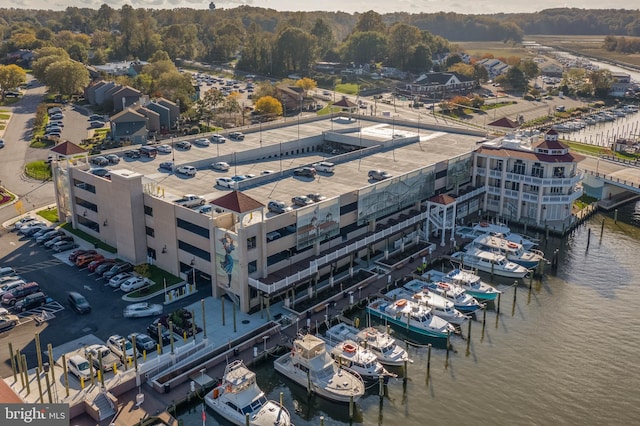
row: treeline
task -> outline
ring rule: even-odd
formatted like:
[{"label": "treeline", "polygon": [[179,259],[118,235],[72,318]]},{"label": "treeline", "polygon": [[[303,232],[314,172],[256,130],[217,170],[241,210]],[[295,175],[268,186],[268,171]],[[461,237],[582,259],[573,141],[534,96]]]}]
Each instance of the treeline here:
[{"label": "treeline", "polygon": [[605,39],[603,45],[604,48],[609,51],[614,51],[627,54],[631,54],[640,53],[640,38],[617,37],[609,35]]}]

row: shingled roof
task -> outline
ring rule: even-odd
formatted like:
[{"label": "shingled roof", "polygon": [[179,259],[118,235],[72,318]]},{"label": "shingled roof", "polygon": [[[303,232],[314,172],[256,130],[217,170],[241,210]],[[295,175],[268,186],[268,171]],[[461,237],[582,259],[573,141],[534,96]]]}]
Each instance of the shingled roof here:
[{"label": "shingled roof", "polygon": [[238,213],[243,213],[252,211],[266,207],[263,204],[239,191],[234,191],[209,202],[212,204],[223,208],[226,210]]},{"label": "shingled roof", "polygon": [[448,205],[453,203],[457,200],[456,199],[448,195],[444,194],[440,194],[432,197],[427,201],[444,205]]},{"label": "shingled roof", "polygon": [[87,152],[86,150],[75,144],[69,141],[65,141],[65,142],[58,144],[49,151],[51,151],[59,155],[66,156],[71,156]]}]

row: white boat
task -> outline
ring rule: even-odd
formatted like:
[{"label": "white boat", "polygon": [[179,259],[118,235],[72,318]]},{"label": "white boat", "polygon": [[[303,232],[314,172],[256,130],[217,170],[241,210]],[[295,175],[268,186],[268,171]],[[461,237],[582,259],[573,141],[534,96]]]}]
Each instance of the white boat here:
[{"label": "white boat", "polygon": [[391,337],[388,333],[380,331],[372,327],[369,327],[362,330],[344,323],[340,323],[329,328],[326,332],[327,337],[336,341],[344,341],[350,339],[359,343],[374,353],[382,364],[394,366],[400,366],[406,361],[411,362],[405,349],[398,345],[395,339]]},{"label": "white boat", "polygon": [[236,360],[226,366],[221,384],[205,395],[205,402],[207,406],[233,424],[240,426],[246,425],[246,414],[250,415],[250,426],[291,426],[290,413],[281,404],[267,399],[264,393],[256,383],[256,375],[246,367],[241,360]]},{"label": "white boat", "polygon": [[393,302],[383,298],[378,298],[368,304],[366,310],[372,316],[378,318],[388,324],[406,334],[409,339],[418,343],[428,343],[432,339],[446,339],[450,333],[455,333],[455,328],[446,321],[434,315],[430,308],[407,299],[401,299]]},{"label": "white boat", "polygon": [[474,247],[487,251],[493,251],[502,254],[510,261],[523,266],[528,269],[535,269],[544,258],[544,253],[538,250],[533,249],[529,250],[525,250],[521,244],[503,238],[499,235],[485,235],[476,238],[471,243],[466,246],[465,250]]},{"label": "white boat", "polygon": [[456,284],[463,288],[468,295],[480,300],[494,300],[500,292],[497,289],[481,280],[480,276],[479,276],[470,270],[459,268],[457,268],[445,274],[434,270],[428,271],[432,278],[430,279]]},{"label": "white boat", "polygon": [[538,245],[538,240],[534,238],[520,234],[512,233],[509,227],[501,223],[493,223],[486,221],[482,221],[473,225],[473,229],[477,232],[477,236],[489,234],[490,235],[497,235],[512,242],[520,244],[528,251]]},{"label": "white boat", "polygon": [[330,348],[330,353],[333,359],[342,367],[346,367],[356,372],[366,381],[378,380],[380,376],[387,377],[396,377],[396,375],[386,370],[378,360],[376,355],[371,351],[365,348],[355,341],[350,339],[340,341],[331,339],[327,336],[324,340]]},{"label": "white boat", "polygon": [[476,247],[470,247],[467,251],[457,252],[451,255],[452,262],[460,263],[462,267],[467,266],[482,271],[509,278],[523,278],[529,273],[528,269],[513,262],[508,261],[504,255],[498,253],[482,250]]},{"label": "white boat", "polygon": [[339,402],[349,402],[352,397],[355,402],[364,395],[365,386],[361,377],[355,371],[338,367],[327,351],[325,341],[313,335],[308,334],[294,340],[292,351],[283,355],[274,361],[275,370],[307,389],[326,399]]},{"label": "white boat", "polygon": [[430,291],[426,287],[416,293],[404,288],[396,288],[386,293],[385,296],[393,300],[397,300],[405,298],[424,305],[430,307],[432,311],[435,315],[452,324],[460,326],[468,317],[454,307],[454,303],[440,295]]},{"label": "white boat", "polygon": [[416,293],[427,290],[448,300],[453,303],[454,308],[462,312],[473,312],[481,308],[480,303],[474,298],[468,294],[459,286],[455,284],[441,282],[430,277],[429,274],[423,274],[425,281],[415,279],[406,283],[403,287],[411,292]]}]

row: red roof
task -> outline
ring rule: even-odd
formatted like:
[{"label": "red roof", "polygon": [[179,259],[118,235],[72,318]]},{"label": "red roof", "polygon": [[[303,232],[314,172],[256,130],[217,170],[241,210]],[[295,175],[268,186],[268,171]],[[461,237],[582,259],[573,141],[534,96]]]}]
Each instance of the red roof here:
[{"label": "red roof", "polygon": [[579,154],[568,152],[567,154],[559,155],[552,155],[533,152],[491,147],[485,146],[481,146],[476,152],[480,154],[506,158],[513,158],[527,160],[534,160],[547,163],[564,163],[579,162],[585,159],[585,156]]},{"label": "red roof", "polygon": [[488,126],[497,127],[507,128],[514,129],[519,127],[519,124],[509,119],[509,118],[504,117],[497,120],[487,124]]},{"label": "red roof", "polygon": [[64,156],[72,156],[77,154],[86,153],[87,151],[79,146],[69,141],[65,141],[65,142],[57,144],[55,147],[50,150],[57,154]]},{"label": "red roof", "polygon": [[224,208],[224,209],[238,213],[243,213],[260,209],[265,207],[263,204],[239,191],[234,191],[209,202],[212,204]]},{"label": "red roof", "polygon": [[343,98],[343,99],[339,101],[334,103],[333,106],[335,106],[345,108],[356,108],[357,106],[357,104],[351,101],[346,98]]},{"label": "red roof", "polygon": [[432,197],[427,201],[444,205],[448,205],[454,203],[455,203],[456,199],[448,195],[444,194],[440,194]]},{"label": "red roof", "polygon": [[538,148],[554,150],[564,150],[568,149],[568,146],[561,142],[557,140],[546,140],[546,139],[541,141],[535,145],[535,148]]}]

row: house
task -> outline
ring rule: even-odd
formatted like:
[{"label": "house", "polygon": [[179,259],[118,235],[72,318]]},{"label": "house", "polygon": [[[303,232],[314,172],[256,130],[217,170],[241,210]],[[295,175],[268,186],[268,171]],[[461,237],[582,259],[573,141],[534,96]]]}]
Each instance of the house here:
[{"label": "house", "polygon": [[488,75],[490,79],[492,79],[504,73],[509,69],[509,65],[508,65],[497,59],[491,58],[485,58],[475,63],[481,65],[487,70]]},{"label": "house", "polygon": [[155,134],[160,133],[162,129],[160,119],[160,115],[159,113],[148,108],[144,106],[139,106],[135,111],[143,115],[148,119],[147,124],[147,129],[150,134]]},{"label": "house", "polygon": [[16,64],[21,66],[24,68],[31,68],[31,63],[34,58],[34,53],[30,50],[24,49],[20,49],[12,52],[7,53],[5,63],[10,64]]},{"label": "house", "polygon": [[284,113],[301,111],[304,107],[304,89],[300,87],[296,86],[282,84],[276,86],[276,96],[282,104],[283,110]]},{"label": "house", "polygon": [[136,144],[146,144],[148,137],[148,130],[147,128],[148,118],[139,112],[137,112],[130,108],[128,108],[111,117],[110,123],[111,129],[111,138],[115,141],[121,142],[125,145]]},{"label": "house", "polygon": [[454,72],[431,72],[422,74],[411,83],[407,84],[405,88],[412,96],[417,96],[436,97],[434,96],[442,97],[447,94],[458,93],[465,93],[476,87],[476,81]]},{"label": "house", "polygon": [[148,64],[148,62],[140,61],[124,61],[120,62],[115,62],[109,63],[102,65],[96,65],[93,67],[100,72],[109,76],[125,76],[134,77],[138,75],[142,69],[144,65]]},{"label": "house", "polygon": [[131,106],[139,102],[142,95],[142,93],[136,89],[129,86],[122,86],[112,94],[113,109],[115,112],[119,112],[123,110],[127,107]]},{"label": "house", "polygon": [[564,70],[562,66],[554,63],[548,63],[540,68],[540,69],[542,76],[558,78],[561,78]]},{"label": "house", "polygon": [[610,96],[620,97],[624,96],[627,91],[631,86],[631,76],[626,73],[616,72],[612,72],[613,83],[612,84],[609,93]]},{"label": "house", "polygon": [[[179,104],[162,97],[155,100],[155,103],[169,110],[169,124],[170,122],[169,128],[173,128],[177,126],[178,120],[180,116],[180,108]],[[152,109],[154,108],[149,108]]]}]

